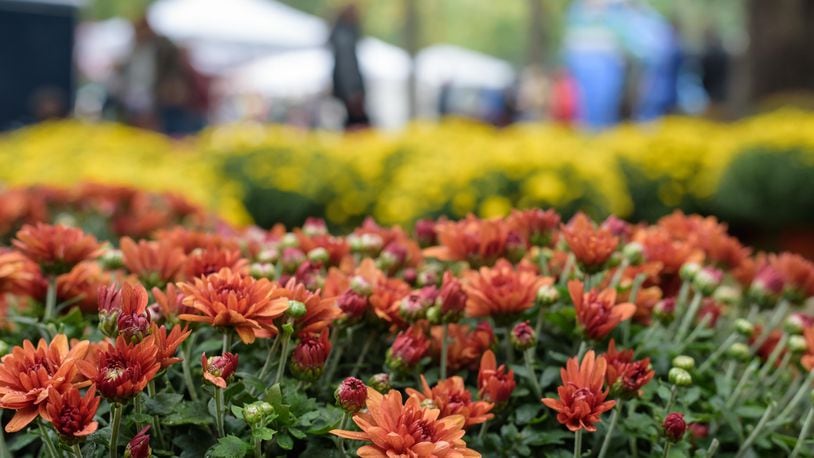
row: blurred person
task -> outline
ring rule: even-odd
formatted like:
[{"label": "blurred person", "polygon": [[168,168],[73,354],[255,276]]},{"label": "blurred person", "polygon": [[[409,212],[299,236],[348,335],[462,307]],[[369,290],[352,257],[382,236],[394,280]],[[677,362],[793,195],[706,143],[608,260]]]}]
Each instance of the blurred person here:
[{"label": "blurred person", "polygon": [[518,109],[520,112],[520,118],[525,121],[536,121],[545,118],[548,104],[549,103],[548,96],[550,92],[550,83],[543,69],[540,65],[529,65],[522,70],[519,80],[518,95]]},{"label": "blurred person", "polygon": [[571,77],[565,70],[560,70],[555,74],[551,92],[550,115],[555,122],[563,124],[570,125],[576,120],[578,103],[578,92],[575,81]]},{"label": "blurred person", "polygon": [[329,37],[329,42],[334,58],[334,66],[332,75],[333,89],[333,95],[342,102],[347,112],[345,123],[345,129],[363,128],[369,126],[370,122],[365,105],[365,87],[357,56],[357,44],[361,37],[360,23],[358,10],[355,4],[351,3],[344,7],[339,14]]},{"label": "blurred person", "polygon": [[578,92],[578,105],[577,116],[580,124],[590,129],[603,129],[618,123],[620,104],[624,86],[625,70],[624,54],[620,37],[620,5],[625,2],[618,0],[578,0],[572,3],[567,14],[564,47],[565,60],[569,73],[574,79]]},{"label": "blurred person", "polygon": [[192,67],[185,50],[180,48],[167,38],[156,33],[151,27],[145,16],[134,22],[134,46],[130,54],[120,65],[114,81],[112,90],[118,110],[124,121],[139,127],[157,130],[173,136],[195,133],[204,127],[206,114],[209,107],[209,92],[208,81]]},{"label": "blurred person", "polygon": [[67,98],[63,90],[55,86],[44,86],[36,90],[31,97],[30,108],[32,114],[35,122],[39,122],[67,117],[68,113]]}]

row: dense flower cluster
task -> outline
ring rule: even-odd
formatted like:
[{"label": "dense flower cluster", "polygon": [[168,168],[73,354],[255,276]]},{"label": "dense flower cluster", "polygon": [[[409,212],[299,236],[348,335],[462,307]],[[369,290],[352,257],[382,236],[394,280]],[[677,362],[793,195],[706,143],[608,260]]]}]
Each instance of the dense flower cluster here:
[{"label": "dense flower cluster", "polygon": [[[298,230],[221,227],[214,231],[167,226],[145,238],[130,233],[106,245],[76,227],[38,223],[21,227],[8,246],[0,249],[0,299],[4,337],[13,347],[0,360],[0,407],[9,411],[4,429],[12,434],[40,424],[47,440],[19,445],[35,455],[41,447],[100,448],[100,425],[110,426],[108,449],[136,456],[192,454],[241,455],[253,450],[260,455],[313,454],[353,448],[359,456],[544,456],[585,443],[601,444],[605,456],[666,454],[672,449],[689,455],[712,446],[737,453],[784,453],[781,445],[766,438],[779,434],[807,439],[799,425],[811,407],[807,396],[814,381],[814,319],[807,308],[814,293],[814,264],[797,254],[762,254],[740,244],[717,219],[675,212],[651,225],[633,225],[614,217],[598,222],[581,213],[565,219],[554,211],[514,210],[505,218],[423,221],[412,238],[403,228],[381,226],[371,219],[345,236],[329,234],[325,221],[314,219]],[[739,440],[742,424],[750,425],[752,440]]]}]

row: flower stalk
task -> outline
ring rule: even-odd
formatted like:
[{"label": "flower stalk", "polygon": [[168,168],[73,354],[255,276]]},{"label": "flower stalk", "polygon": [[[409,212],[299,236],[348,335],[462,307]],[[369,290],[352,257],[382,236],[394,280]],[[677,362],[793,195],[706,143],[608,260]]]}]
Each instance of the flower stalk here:
[{"label": "flower stalk", "polygon": [[123,405],[118,403],[112,403],[110,409],[110,415],[111,435],[109,445],[109,458],[118,458],[118,437],[120,429],[123,407]]},{"label": "flower stalk", "polygon": [[[440,364],[440,379],[442,380],[447,378],[447,370],[448,348],[449,343],[448,340],[448,324],[444,323],[442,326],[441,349]],[[538,395],[539,398],[539,392]]]},{"label": "flower stalk", "polygon": [[56,275],[49,275],[47,281],[47,288],[45,310],[44,309],[43,321],[46,322],[50,321],[54,316],[56,311],[57,289],[57,279]]}]

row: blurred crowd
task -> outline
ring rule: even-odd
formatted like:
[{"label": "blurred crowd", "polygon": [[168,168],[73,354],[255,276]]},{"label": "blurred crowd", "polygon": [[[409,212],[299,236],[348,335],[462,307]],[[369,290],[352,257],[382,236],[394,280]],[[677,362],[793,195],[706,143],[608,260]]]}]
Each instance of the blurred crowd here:
[{"label": "blurred crowd", "polygon": [[272,53],[272,57],[254,53],[237,64],[201,65],[199,43],[167,34],[154,26],[148,14],[126,24],[129,36],[125,50],[111,58],[110,70],[100,75],[84,75],[76,98],[47,85],[33,89],[28,117],[0,121],[0,129],[75,112],[84,117],[115,120],[176,136],[197,132],[209,123],[248,120],[289,123],[308,128],[355,129],[371,126],[397,128],[412,118],[469,117],[499,126],[528,121],[552,120],[593,130],[604,129],[626,120],[649,121],[671,113],[714,114],[727,97],[730,57],[713,29],[708,30],[703,50],[690,52],[684,46],[680,28],[664,16],[640,1],[574,0],[568,9],[560,51],[554,56],[515,71],[515,67],[490,56],[451,46],[438,46],[413,56],[394,46],[365,37],[360,18],[362,11],[352,3],[339,10],[317,45]]}]

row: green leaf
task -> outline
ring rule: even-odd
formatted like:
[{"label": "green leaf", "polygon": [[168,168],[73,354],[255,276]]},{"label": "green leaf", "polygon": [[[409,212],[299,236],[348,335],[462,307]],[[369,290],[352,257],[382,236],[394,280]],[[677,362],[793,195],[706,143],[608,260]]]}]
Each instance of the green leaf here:
[{"label": "green leaf", "polygon": [[307,437],[306,433],[295,428],[288,428],[288,433],[292,436],[297,439],[303,440]]},{"label": "green leaf", "polygon": [[245,456],[251,448],[251,445],[238,437],[232,435],[228,435],[218,440],[215,446],[211,448],[207,454],[207,456],[214,458],[232,458]]},{"label": "green leaf", "polygon": [[252,434],[255,438],[266,441],[273,439],[273,438],[277,431],[266,427],[257,428],[252,430]]},{"label": "green leaf", "polygon": [[186,425],[206,425],[211,424],[213,420],[203,402],[188,402],[177,405],[176,411],[165,417],[162,422],[167,425],[171,426]]},{"label": "green leaf", "polygon": [[552,445],[557,445],[562,444],[564,440],[574,437],[572,433],[562,430],[537,430],[530,428],[526,428],[523,432],[527,438],[525,442],[529,445],[535,446]]},{"label": "green leaf", "polygon": [[285,450],[289,450],[293,449],[294,442],[291,436],[285,433],[282,433],[277,436],[276,442],[279,447]]},{"label": "green leaf", "polygon": [[540,382],[541,388],[545,389],[553,384],[559,378],[560,374],[560,367],[550,366],[544,369],[541,378]]},{"label": "green leaf", "polygon": [[542,405],[534,403],[535,404],[524,404],[519,407],[515,412],[515,418],[517,423],[523,425],[528,423],[534,418],[535,418],[540,411],[542,407]]},{"label": "green leaf", "polygon": [[158,393],[152,398],[148,396],[143,396],[144,404],[144,412],[150,415],[154,415],[163,416],[171,414],[182,402],[184,398],[183,394],[173,393]]},{"label": "green leaf", "polygon": [[232,404],[234,405],[231,405],[231,410],[233,414],[236,418],[243,418],[243,408],[237,405]]},{"label": "green leaf", "polygon": [[20,450],[24,448],[35,440],[39,439],[39,435],[31,432],[27,432],[25,433],[13,436],[11,440],[9,440],[8,449],[13,452]]}]

